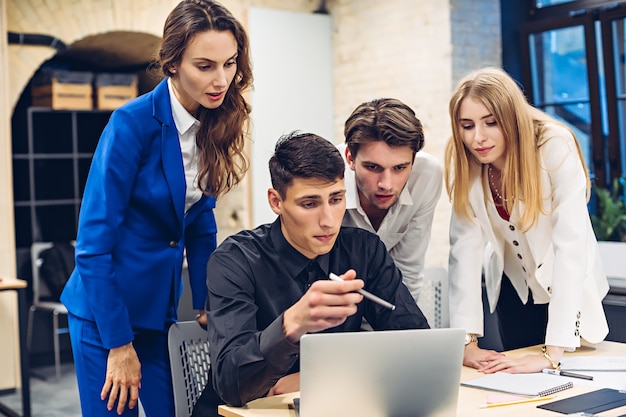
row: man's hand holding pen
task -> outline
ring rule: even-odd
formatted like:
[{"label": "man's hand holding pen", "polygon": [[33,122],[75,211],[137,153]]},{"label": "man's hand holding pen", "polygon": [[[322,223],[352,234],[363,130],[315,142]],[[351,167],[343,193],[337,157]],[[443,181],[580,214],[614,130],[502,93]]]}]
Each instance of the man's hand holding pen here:
[{"label": "man's hand holding pen", "polygon": [[299,301],[284,312],[283,317],[283,328],[286,336],[292,343],[298,343],[301,336],[307,333],[318,332],[342,324],[350,316],[356,313],[358,304],[363,300],[363,295],[357,292],[363,288],[364,282],[356,277],[356,271],[348,270],[341,277],[344,281],[321,280],[315,281]]},{"label": "man's hand holding pen", "polygon": [[[356,291],[369,300],[391,310],[395,310],[396,306],[367,291],[363,289],[360,289]],[[329,275],[329,279],[338,282],[342,282],[343,280],[342,278],[331,272]]]}]

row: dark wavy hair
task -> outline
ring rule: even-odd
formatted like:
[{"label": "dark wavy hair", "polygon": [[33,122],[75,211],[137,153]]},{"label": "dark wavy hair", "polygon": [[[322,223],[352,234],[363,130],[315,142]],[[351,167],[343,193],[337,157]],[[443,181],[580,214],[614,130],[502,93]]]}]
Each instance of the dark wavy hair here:
[{"label": "dark wavy hair", "polygon": [[232,33],[237,43],[237,71],[221,106],[215,109],[208,109],[200,106],[196,116],[201,123],[195,139],[200,157],[198,177],[199,186],[204,193],[219,196],[229,191],[241,181],[249,166],[244,150],[251,108],[242,95],[252,84],[253,79],[248,37],[243,27],[224,6],[214,0],[182,0],[171,12],[165,22],[162,41],[158,57],[158,64],[165,76],[172,76],[171,68],[180,62],[188,44],[196,34],[212,30],[221,32],[228,31]]}]

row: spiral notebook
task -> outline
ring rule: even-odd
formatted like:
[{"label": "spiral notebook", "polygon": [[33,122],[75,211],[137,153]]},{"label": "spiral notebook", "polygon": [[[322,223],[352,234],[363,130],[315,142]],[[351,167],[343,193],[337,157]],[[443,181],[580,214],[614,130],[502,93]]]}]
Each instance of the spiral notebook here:
[{"label": "spiral notebook", "polygon": [[541,373],[521,374],[514,374],[499,372],[462,382],[461,385],[471,387],[527,396],[545,396],[574,387],[572,381],[566,377]]}]

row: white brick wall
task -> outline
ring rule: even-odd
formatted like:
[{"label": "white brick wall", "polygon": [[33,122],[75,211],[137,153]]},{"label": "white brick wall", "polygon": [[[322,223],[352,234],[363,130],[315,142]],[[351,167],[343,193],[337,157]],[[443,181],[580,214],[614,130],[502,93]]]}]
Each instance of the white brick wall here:
[{"label": "white brick wall", "polygon": [[502,63],[500,12],[500,0],[451,0],[451,10],[450,19],[452,30],[453,58],[452,75],[455,83],[466,73],[480,67],[489,65],[498,66]]},{"label": "white brick wall", "polygon": [[[343,123],[354,108],[363,101],[378,97],[395,97],[413,107],[424,125],[426,137],[425,150],[440,158],[450,131],[447,109],[448,99],[456,81],[467,71],[483,65],[499,65],[501,61],[500,38],[499,0],[327,0],[327,6],[333,18],[334,90],[335,143],[343,140]],[[58,37],[68,45],[87,36],[113,31],[135,31],[160,36],[164,20],[178,0],[0,0],[0,35],[7,31],[48,34]],[[0,108],[2,133],[8,131],[14,106],[31,77],[43,62],[56,54],[53,48],[15,45],[6,46],[6,35],[0,42],[0,62],[4,83],[0,90]],[[221,239],[244,227],[249,227],[249,185],[245,184],[218,202],[216,213]],[[11,222],[0,235],[0,274],[15,275],[12,194],[13,180],[0,173],[0,203],[0,218]],[[449,206],[444,192],[436,213],[426,266],[447,266]],[[223,0],[224,4],[245,24],[249,7],[266,7],[293,11],[310,12],[318,8],[319,0]],[[9,171],[11,164],[9,135],[0,136],[0,166]],[[15,301],[0,299],[0,311],[15,311]],[[15,325],[14,321],[0,325],[3,333]],[[0,356],[13,357],[11,350],[3,347]],[[8,375],[0,383],[12,385],[12,378]],[[6,13],[6,21],[1,18]]]},{"label": "white brick wall", "polygon": [[[426,138],[425,150],[441,159],[450,130],[447,109],[448,99],[457,79],[468,70],[487,64],[499,65],[501,53],[500,48],[499,0],[327,0],[327,6],[333,18],[334,94],[334,142],[343,141],[343,123],[354,108],[363,101],[378,97],[395,97],[413,107],[424,125]],[[118,30],[142,32],[160,36],[164,19],[178,0],[98,0],[84,1],[2,0],[6,5],[8,31],[42,33],[59,37],[68,45],[87,36]],[[9,86],[8,99],[11,111],[4,110],[4,118],[10,118],[13,106],[37,68],[56,53],[52,48],[15,45],[8,45]],[[250,227],[247,183],[220,201],[216,211],[221,239],[243,227]],[[428,259],[429,266],[443,266],[447,265],[449,204],[444,192],[436,213]],[[245,24],[248,8],[252,6],[307,12],[317,9],[319,0],[223,0],[224,4]],[[12,181],[0,184],[0,190],[6,194],[12,191]]]},{"label": "white brick wall", "polygon": [[[343,124],[355,107],[362,102],[378,97],[393,97],[401,100],[413,108],[424,126],[426,140],[425,151],[442,158],[442,150],[449,131],[447,111],[447,103],[451,88],[451,66],[450,11],[446,1],[436,0],[357,0],[337,0],[330,3],[334,27],[335,136],[333,140],[337,142],[343,141]],[[433,234],[427,257],[427,265],[442,266],[447,265],[447,233],[449,213],[447,199],[443,198],[438,207],[433,226]]]}]

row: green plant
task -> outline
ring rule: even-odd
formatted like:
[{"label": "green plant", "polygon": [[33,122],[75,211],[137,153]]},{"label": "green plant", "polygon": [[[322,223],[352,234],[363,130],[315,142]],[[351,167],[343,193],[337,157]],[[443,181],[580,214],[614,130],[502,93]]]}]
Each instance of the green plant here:
[{"label": "green plant", "polygon": [[594,191],[597,199],[597,214],[591,215],[591,219],[596,238],[600,241],[626,241],[626,203],[624,199],[624,186],[626,183],[626,178],[622,177],[613,179],[611,188],[594,187]]}]

